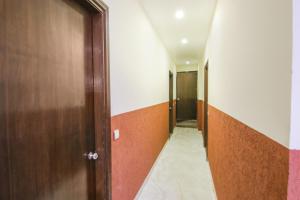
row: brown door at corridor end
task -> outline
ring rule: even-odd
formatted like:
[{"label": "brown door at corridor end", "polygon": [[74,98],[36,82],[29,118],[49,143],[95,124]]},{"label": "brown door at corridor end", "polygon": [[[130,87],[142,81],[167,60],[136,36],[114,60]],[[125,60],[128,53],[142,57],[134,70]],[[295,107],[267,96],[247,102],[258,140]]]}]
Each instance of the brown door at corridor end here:
[{"label": "brown door at corridor end", "polygon": [[196,113],[197,115],[197,72],[178,72],[177,75],[177,121],[191,120],[195,120],[197,118]]},{"label": "brown door at corridor end", "polygon": [[109,193],[108,169],[110,156],[106,146],[109,142],[106,138],[110,131],[108,120],[109,110],[107,79],[106,42],[105,30],[106,18],[106,7],[97,1],[61,0],[1,0],[0,5],[0,167],[0,200],[83,200],[108,199]]}]

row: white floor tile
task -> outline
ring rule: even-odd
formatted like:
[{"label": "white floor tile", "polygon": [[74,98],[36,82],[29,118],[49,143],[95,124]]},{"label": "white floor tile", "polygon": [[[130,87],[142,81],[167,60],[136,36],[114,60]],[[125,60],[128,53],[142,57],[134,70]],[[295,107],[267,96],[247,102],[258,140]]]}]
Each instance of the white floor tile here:
[{"label": "white floor tile", "polygon": [[154,167],[149,177],[141,189],[141,190],[135,200],[216,200],[213,183],[211,177],[209,165],[206,159],[205,149],[203,147],[203,140],[201,135],[197,129],[187,128],[182,128],[176,127],[174,133],[161,154]]}]

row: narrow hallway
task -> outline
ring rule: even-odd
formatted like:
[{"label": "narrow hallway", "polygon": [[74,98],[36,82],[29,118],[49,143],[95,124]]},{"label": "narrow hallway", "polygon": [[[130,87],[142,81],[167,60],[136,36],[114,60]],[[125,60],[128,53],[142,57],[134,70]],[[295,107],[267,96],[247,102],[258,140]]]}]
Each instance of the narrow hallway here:
[{"label": "narrow hallway", "polygon": [[136,200],[193,200],[199,200],[203,199],[208,200],[212,200],[216,199],[214,188],[208,163],[206,160],[205,150],[203,147],[203,139],[200,132],[197,129],[176,127],[172,136],[165,146],[157,160],[149,176],[145,181],[144,185],[141,189],[136,198]]},{"label": "narrow hallway", "polygon": [[300,200],[300,0],[98,0],[0,0],[0,200]]}]

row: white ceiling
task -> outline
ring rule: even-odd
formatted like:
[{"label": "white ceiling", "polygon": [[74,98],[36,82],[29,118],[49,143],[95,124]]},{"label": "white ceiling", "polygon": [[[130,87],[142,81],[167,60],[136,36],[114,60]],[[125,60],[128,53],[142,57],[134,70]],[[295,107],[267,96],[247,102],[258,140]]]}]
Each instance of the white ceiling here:
[{"label": "white ceiling", "polygon": [[[140,0],[143,7],[150,20],[172,57],[172,58],[177,66],[186,65],[187,60],[191,62],[190,65],[197,64],[202,60],[206,41],[208,36],[216,2],[216,0]],[[185,15],[183,19],[179,20],[174,17],[177,10],[183,10]],[[181,45],[182,38],[187,38],[189,42],[185,45]]]}]

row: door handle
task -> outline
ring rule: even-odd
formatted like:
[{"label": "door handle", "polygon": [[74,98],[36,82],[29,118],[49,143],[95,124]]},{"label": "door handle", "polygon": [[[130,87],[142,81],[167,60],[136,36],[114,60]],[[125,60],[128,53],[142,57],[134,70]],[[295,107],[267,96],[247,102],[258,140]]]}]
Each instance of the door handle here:
[{"label": "door handle", "polygon": [[180,101],[180,98],[177,98],[177,101]]},{"label": "door handle", "polygon": [[94,152],[89,152],[88,154],[84,154],[87,158],[89,160],[97,160],[99,156],[96,152],[92,153]]},{"label": "door handle", "polygon": [[172,110],[172,107],[169,107],[169,110]]}]

